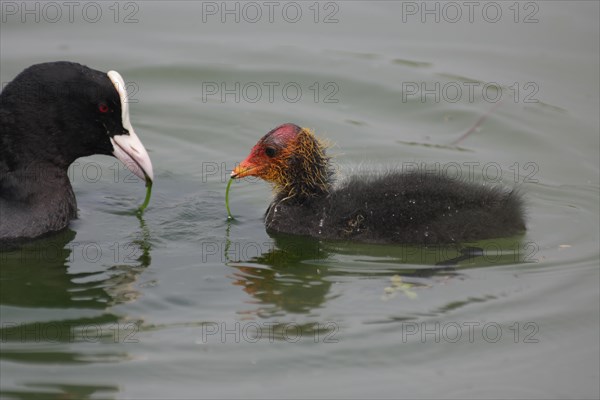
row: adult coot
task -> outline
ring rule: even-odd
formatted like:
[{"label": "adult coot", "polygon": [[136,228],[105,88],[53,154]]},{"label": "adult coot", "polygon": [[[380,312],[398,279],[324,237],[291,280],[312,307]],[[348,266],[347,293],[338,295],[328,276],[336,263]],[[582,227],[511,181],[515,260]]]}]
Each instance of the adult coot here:
[{"label": "adult coot", "polygon": [[515,192],[466,182],[449,178],[439,174],[387,172],[374,177],[352,177],[337,186],[333,185],[333,172],[323,144],[308,130],[293,124],[284,124],[267,133],[252,149],[248,157],[232,171],[232,178],[255,176],[273,183],[276,196],[264,215],[267,232],[305,235],[324,239],[347,240],[374,243],[440,244],[446,244],[513,235],[525,229],[522,198]]},{"label": "adult coot", "polygon": [[104,73],[73,62],[53,62],[34,65],[26,69],[4,88],[0,95],[0,241],[32,238],[65,228],[71,219],[76,217],[76,201],[67,173],[68,166],[77,158],[95,154],[114,155],[139,177],[148,180],[153,180],[152,164],[146,150],[131,126],[125,84],[119,73],[112,71]]}]

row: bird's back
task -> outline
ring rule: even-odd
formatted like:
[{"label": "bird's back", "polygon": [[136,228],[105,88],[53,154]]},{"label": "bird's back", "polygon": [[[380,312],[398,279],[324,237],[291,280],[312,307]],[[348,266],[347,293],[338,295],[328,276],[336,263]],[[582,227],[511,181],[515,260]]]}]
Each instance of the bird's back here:
[{"label": "bird's back", "polygon": [[392,172],[373,177],[353,177],[343,183],[326,197],[303,205],[285,201],[272,205],[267,213],[267,228],[272,232],[296,233],[320,238],[376,243],[397,243],[430,244],[453,243],[509,236],[525,230],[522,198],[514,191],[451,179],[440,175],[423,173],[405,173]]}]

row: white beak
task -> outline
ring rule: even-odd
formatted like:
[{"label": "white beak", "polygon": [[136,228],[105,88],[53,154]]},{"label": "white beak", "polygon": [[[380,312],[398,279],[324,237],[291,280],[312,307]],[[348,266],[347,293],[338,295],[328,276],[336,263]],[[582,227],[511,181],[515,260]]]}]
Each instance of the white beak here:
[{"label": "white beak", "polygon": [[113,146],[113,154],[118,159],[140,179],[153,181],[153,170],[150,158],[145,148],[136,134],[130,122],[127,95],[125,84],[123,79],[119,73],[115,71],[109,71],[107,75],[115,87],[120,97],[122,113],[122,124],[129,134],[118,135],[114,136],[110,139]]},{"label": "white beak", "polygon": [[130,170],[138,177],[145,181],[147,179],[153,181],[153,170],[150,158],[145,148],[135,133],[132,129],[129,129],[129,135],[117,135],[111,138],[111,142],[113,146],[113,154],[118,159]]}]

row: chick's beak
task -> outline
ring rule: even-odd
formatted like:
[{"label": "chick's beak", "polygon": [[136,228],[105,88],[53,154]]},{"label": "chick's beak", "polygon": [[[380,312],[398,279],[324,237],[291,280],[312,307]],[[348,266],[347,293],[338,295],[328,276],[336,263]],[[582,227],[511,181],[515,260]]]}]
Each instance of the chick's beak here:
[{"label": "chick's beak", "polygon": [[245,177],[250,176],[258,176],[258,170],[257,165],[250,161],[250,156],[243,161],[237,166],[234,169],[231,174],[231,179],[236,179]]}]

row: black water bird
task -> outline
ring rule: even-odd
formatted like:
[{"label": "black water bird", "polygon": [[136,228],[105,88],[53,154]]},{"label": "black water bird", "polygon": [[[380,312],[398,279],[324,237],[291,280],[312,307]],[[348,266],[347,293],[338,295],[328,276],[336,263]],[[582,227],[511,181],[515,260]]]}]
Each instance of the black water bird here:
[{"label": "black water bird", "polygon": [[509,236],[525,231],[523,200],[517,191],[465,182],[437,174],[419,172],[405,173],[391,171],[368,177],[354,176],[336,185],[332,168],[324,146],[311,131],[293,124],[284,124],[272,130],[258,141],[249,154],[232,172],[232,178],[259,177],[273,184],[275,196],[265,215],[267,232],[294,234],[326,239],[354,241],[369,243],[448,244]]},{"label": "black water bird", "polygon": [[76,63],[62,61],[39,64],[27,68],[6,85],[0,96],[0,241],[25,240],[64,229],[77,214],[76,200],[67,172],[69,165],[78,158],[95,154],[112,155],[119,159],[135,174],[148,182],[153,180],[153,170],[149,156],[130,123],[128,99],[124,80],[117,71],[101,72]]}]

